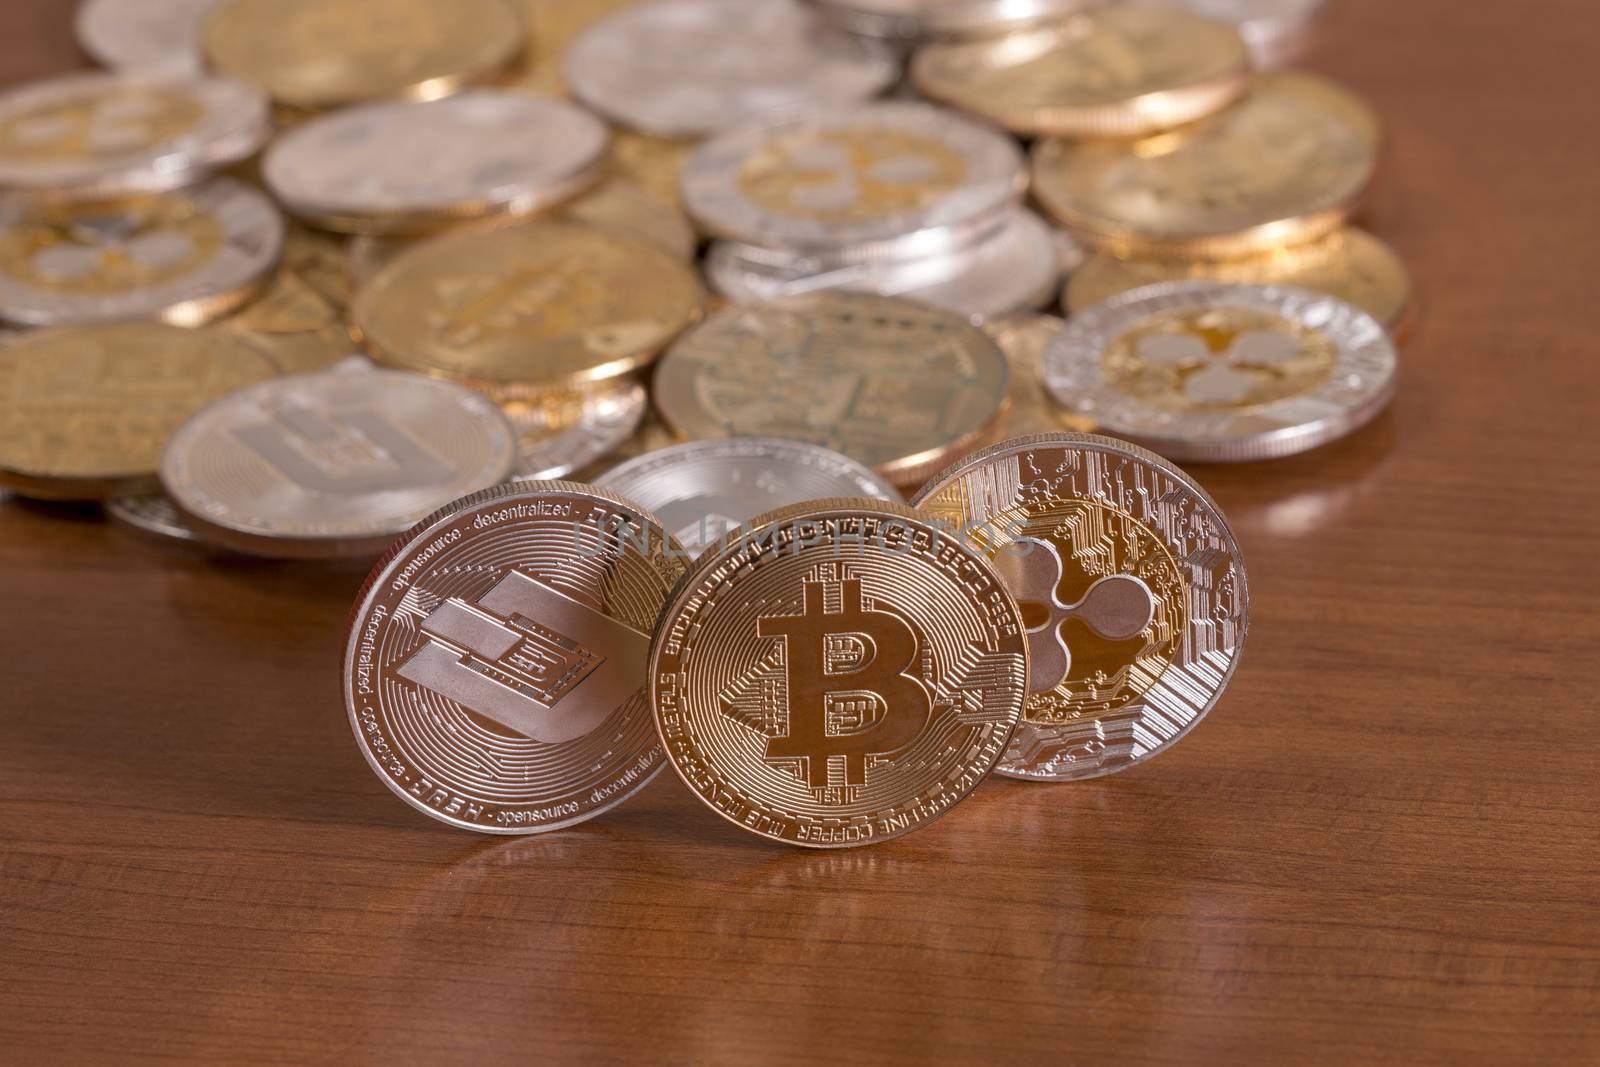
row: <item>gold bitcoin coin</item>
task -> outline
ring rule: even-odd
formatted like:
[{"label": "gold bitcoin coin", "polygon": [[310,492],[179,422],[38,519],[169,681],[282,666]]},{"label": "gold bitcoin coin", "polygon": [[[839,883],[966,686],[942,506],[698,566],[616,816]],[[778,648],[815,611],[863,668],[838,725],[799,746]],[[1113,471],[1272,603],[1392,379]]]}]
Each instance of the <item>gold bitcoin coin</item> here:
[{"label": "gold bitcoin coin", "polygon": [[178,426],[214,399],[274,376],[277,370],[264,355],[229,334],[209,329],[186,329],[153,322],[126,322],[101,325],[64,327],[32,332],[0,348],[0,481],[26,495],[55,499],[101,499],[152,492],[157,486],[156,474],[167,439]]},{"label": "gold bitcoin coin", "polygon": [[923,95],[984,116],[1018,133],[1070,136],[1138,136],[1202,118],[1240,97],[1248,83],[1250,63],[1245,44],[1233,26],[1173,9],[1111,8],[1031,31],[986,40],[937,42],[921,47],[912,63],[912,78]]},{"label": "gold bitcoin coin", "polygon": [[1094,429],[1093,421],[1074,414],[1058,405],[1044,384],[1044,352],[1050,342],[1065,326],[1064,320],[1052,315],[1034,315],[1002,321],[990,326],[989,330],[1005,354],[1010,367],[1009,403],[1003,419],[991,436],[1008,438],[1042,433],[1068,431],[1088,432]]},{"label": "gold bitcoin coin", "polygon": [[545,389],[613,378],[644,367],[675,336],[699,317],[705,295],[693,270],[681,260],[647,245],[571,223],[537,222],[532,224],[450,234],[422,243],[396,259],[359,291],[351,310],[354,325],[376,359],[397,367],[481,384],[490,388]]},{"label": "gold bitcoin coin", "polygon": [[646,690],[650,633],[672,587],[683,571],[682,551],[654,519],[616,496],[573,482],[527,482],[486,490],[458,501],[415,526],[373,571],[351,617],[343,674],[346,705],[358,746],[376,774],[397,796],[424,814],[456,827],[500,835],[537,833],[581,822],[625,800],[649,782],[664,764]]},{"label": "gold bitcoin coin", "polygon": [[665,421],[680,435],[692,439],[749,435],[791,438],[828,447],[872,468],[900,487],[913,486],[976,442],[1001,415],[1009,382],[1005,357],[991,338],[956,314],[894,298],[828,291],[770,303],[740,306],[718,313],[672,346],[656,372],[654,400]]},{"label": "gold bitcoin coin", "polygon": [[1072,313],[1129,290],[1157,283],[1194,280],[1233,284],[1288,285],[1324,291],[1364,310],[1394,331],[1403,321],[1410,302],[1411,284],[1407,269],[1392,249],[1365,231],[1346,228],[1316,240],[1250,256],[1223,260],[1193,260],[1153,257],[1121,258],[1102,252],[1093,256],[1070,277],[1062,299]]},{"label": "gold bitcoin coin", "polygon": [[1057,781],[1092,777],[1126,768],[1165,749],[1193,728],[1220,697],[1237,665],[1246,630],[1249,599],[1240,551],[1215,503],[1179,469],[1153,454],[1110,438],[1058,433],[1009,440],[966,459],[933,479],[914,504],[989,560],[1021,607],[1030,649],[1029,695],[1021,724],[997,771],[1008,776]]},{"label": "gold bitcoin coin", "polygon": [[1319,237],[1341,226],[1370,182],[1377,162],[1378,122],[1363,104],[1330,82],[1307,74],[1285,72],[1258,77],[1243,100],[1213,116],[1182,128],[1133,140],[1039,141],[1033,149],[1034,193],[1047,210],[1086,241],[1119,255],[1161,255],[1202,258],[1244,255]]},{"label": "gold bitcoin coin", "polygon": [[260,87],[278,103],[299,109],[318,109],[389,98],[435,99],[467,85],[491,80],[514,64],[525,44],[525,30],[517,10],[504,0],[456,0],[448,5],[425,0],[230,0],[206,22],[201,43],[208,63],[221,73]]},{"label": "gold bitcoin coin", "polygon": [[650,653],[650,696],[668,759],[691,790],[723,818],[763,837],[809,847],[863,846],[921,828],[965,797],[999,760],[1015,728],[1028,690],[1028,639],[1016,604],[993,567],[911,508],[879,501],[848,499],[794,505],[754,520],[749,535],[701,557],[661,616]]}]

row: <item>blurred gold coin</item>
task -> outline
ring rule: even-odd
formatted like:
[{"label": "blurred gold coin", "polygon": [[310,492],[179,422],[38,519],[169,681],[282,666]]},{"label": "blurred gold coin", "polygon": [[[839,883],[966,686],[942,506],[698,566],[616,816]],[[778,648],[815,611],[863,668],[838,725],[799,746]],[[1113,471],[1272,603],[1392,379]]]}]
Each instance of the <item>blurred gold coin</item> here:
[{"label": "blurred gold coin", "polygon": [[1010,369],[1009,401],[1007,410],[996,431],[989,435],[994,439],[1067,431],[1090,432],[1094,427],[1093,421],[1068,411],[1055,402],[1044,383],[1044,352],[1049,343],[1066,324],[1062,319],[1053,315],[1033,315],[1003,320],[989,327],[990,332],[1005,353]]},{"label": "blurred gold coin", "polygon": [[702,312],[705,294],[691,266],[665,252],[594,228],[559,222],[538,223],[458,232],[423,242],[395,259],[357,293],[350,318],[366,346],[379,361],[395,367],[464,380],[493,390],[539,390],[610,379],[643,367]]},{"label": "blurred gold coin", "polygon": [[658,137],[623,129],[615,129],[611,145],[612,165],[618,174],[639,184],[654,194],[675,205],[679,202],[679,175],[684,162],[695,147],[693,141]]},{"label": "blurred gold coin", "polygon": [[1237,30],[1226,24],[1173,9],[1110,8],[1030,31],[985,40],[936,42],[919,49],[912,64],[912,79],[924,95],[986,117],[1018,133],[1072,136],[1131,136],[1162,130],[1209,115],[1241,96],[1247,84],[1250,69],[1248,52]]},{"label": "blurred gold coin", "polygon": [[447,5],[427,0],[230,0],[206,22],[201,40],[205,58],[215,70],[259,87],[280,104],[299,109],[318,109],[389,98],[435,99],[467,85],[493,80],[517,59],[526,41],[520,13],[505,0],[455,0]]},{"label": "blurred gold coin", "polygon": [[913,486],[975,443],[999,418],[1006,400],[1008,373],[1004,356],[991,338],[957,314],[895,298],[831,291],[762,304],[742,305],[716,314],[676,343],[662,360],[654,378],[654,399],[666,423],[683,437],[704,438],[751,435],[788,438],[829,447],[870,467],[899,486]]},{"label": "blurred gold coin", "polygon": [[1068,280],[1063,299],[1070,312],[1076,312],[1127,290],[1164,282],[1205,281],[1235,284],[1286,285],[1324,291],[1364,310],[1392,331],[1403,322],[1412,295],[1409,274],[1394,250],[1364,231],[1347,227],[1316,240],[1241,258],[1222,260],[1191,260],[1151,257],[1122,259],[1103,252],[1095,255]]},{"label": "blurred gold coin", "polygon": [[276,369],[263,354],[228,333],[210,329],[188,329],[151,322],[127,322],[101,325],[71,326],[32,332],[0,348],[0,482],[26,495],[55,499],[99,499],[153,492],[162,453],[169,435],[195,412],[231,391],[275,377]]},{"label": "blurred gold coin", "polygon": [[341,311],[296,272],[281,266],[274,279],[260,296],[216,325],[266,353],[282,373],[295,374],[321,370],[351,355],[356,348]]},{"label": "blurred gold coin", "polygon": [[1332,83],[1306,73],[1286,72],[1257,77],[1244,99],[1212,117],[1179,129],[1131,140],[1039,141],[1033,149],[1034,194],[1051,214],[1090,243],[1120,255],[1149,254],[1204,258],[1244,255],[1321,236],[1341,226],[1370,182],[1377,162],[1378,123],[1366,106]]}]

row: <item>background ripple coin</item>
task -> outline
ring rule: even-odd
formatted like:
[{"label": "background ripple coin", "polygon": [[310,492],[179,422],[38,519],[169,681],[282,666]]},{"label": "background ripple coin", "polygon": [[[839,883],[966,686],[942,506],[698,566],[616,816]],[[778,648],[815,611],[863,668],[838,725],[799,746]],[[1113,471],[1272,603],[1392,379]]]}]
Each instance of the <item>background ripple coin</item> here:
[{"label": "background ripple coin", "polygon": [[579,823],[625,800],[657,774],[664,762],[644,689],[651,629],[683,567],[680,549],[651,517],[612,495],[573,482],[532,482],[496,487],[456,502],[413,528],[373,571],[352,615],[344,665],[345,702],[359,748],[382,781],[409,805],[446,824],[487,833],[529,834]]},{"label": "background ripple coin", "polygon": [[1127,768],[1164,750],[1192,729],[1217,701],[1236,669],[1248,622],[1248,595],[1241,553],[1215,503],[1181,470],[1151,453],[1108,438],[1073,434],[1049,434],[1003,442],[970,457],[934,479],[915,500],[916,507],[987,556],[1021,606],[1030,648],[1030,692],[1021,724],[997,771],[1005,776],[1050,781],[1090,778]]}]

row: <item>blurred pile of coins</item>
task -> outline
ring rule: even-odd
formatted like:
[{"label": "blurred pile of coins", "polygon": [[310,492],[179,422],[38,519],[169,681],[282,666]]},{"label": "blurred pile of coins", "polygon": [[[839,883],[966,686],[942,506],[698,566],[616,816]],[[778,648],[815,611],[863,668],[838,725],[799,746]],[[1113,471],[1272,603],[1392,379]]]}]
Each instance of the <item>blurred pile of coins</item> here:
[{"label": "blurred pile of coins", "polygon": [[711,808],[752,832],[812,846],[864,844],[922,826],[988,774],[1061,781],[1118,771],[1169,747],[1214,705],[1237,665],[1249,607],[1239,550],[1211,499],[1171,461],[1226,462],[1279,458],[1332,442],[1374,419],[1394,394],[1397,337],[1415,317],[1407,270],[1380,238],[1349,226],[1379,162],[1379,120],[1340,85],[1283,67],[1313,34],[1318,0],[456,0],[86,0],[76,12],[83,49],[107,68],[0,92],[0,483],[23,497],[101,502],[112,519],[168,543],[282,558],[377,557],[351,626],[345,681],[352,727],[376,774],[407,802],[453,825],[509,834],[566,826],[626,799],[668,762]]}]

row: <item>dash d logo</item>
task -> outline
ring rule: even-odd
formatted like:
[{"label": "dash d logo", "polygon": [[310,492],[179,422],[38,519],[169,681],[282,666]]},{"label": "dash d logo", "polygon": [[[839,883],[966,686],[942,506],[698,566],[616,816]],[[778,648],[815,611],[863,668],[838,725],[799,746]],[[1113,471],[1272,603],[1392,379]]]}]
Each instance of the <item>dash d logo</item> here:
[{"label": "dash d logo", "polygon": [[348,495],[421,488],[446,483],[454,476],[452,469],[376,411],[360,409],[323,414],[288,402],[275,411],[272,419],[237,427],[232,431],[238,439],[290,481],[309,492]]}]

